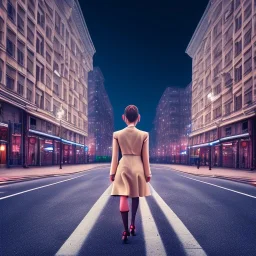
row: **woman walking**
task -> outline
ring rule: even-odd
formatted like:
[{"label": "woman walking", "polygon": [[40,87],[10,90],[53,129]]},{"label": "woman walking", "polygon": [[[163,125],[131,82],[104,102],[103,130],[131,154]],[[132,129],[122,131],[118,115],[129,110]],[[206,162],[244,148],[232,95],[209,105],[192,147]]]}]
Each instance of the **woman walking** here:
[{"label": "woman walking", "polygon": [[[149,163],[149,133],[136,128],[137,123],[140,121],[140,115],[137,107],[133,105],[130,105],[125,108],[125,112],[122,116],[123,121],[127,124],[127,127],[113,133],[112,154],[112,160],[110,170],[110,180],[113,181],[113,185],[111,195],[114,196],[120,196],[120,211],[125,231],[123,231],[122,238],[123,242],[127,242],[127,237],[131,235],[135,236],[135,218],[139,203],[139,197],[143,197],[151,195],[147,182],[149,182],[152,176]],[[132,210],[130,230],[128,228],[128,214],[129,210],[128,197],[132,197]],[[119,147],[123,155],[118,164],[118,159]]]}]

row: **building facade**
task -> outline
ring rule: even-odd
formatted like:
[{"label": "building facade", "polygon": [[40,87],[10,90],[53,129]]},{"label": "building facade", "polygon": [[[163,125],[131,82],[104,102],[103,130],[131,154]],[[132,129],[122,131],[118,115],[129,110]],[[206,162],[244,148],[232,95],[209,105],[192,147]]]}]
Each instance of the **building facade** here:
[{"label": "building facade", "polygon": [[[0,162],[1,166],[12,166],[21,165],[25,167],[36,165],[48,165],[59,164],[61,157],[64,164],[85,163],[88,134],[88,72],[93,68],[93,56],[95,52],[81,9],[77,0],[50,1],[32,0],[2,0],[0,4]],[[61,108],[63,114],[58,121],[57,117]]]},{"label": "building facade", "polygon": [[89,111],[88,115],[89,127],[89,149],[90,161],[103,162],[108,162],[111,160],[112,150],[112,137],[114,130],[114,122],[113,109],[104,85],[104,77],[99,67],[94,67],[93,71],[89,72]]},{"label": "building facade", "polygon": [[188,135],[190,127],[191,97],[191,84],[184,88],[167,87],[161,98],[157,107],[156,114],[154,121],[154,127],[152,131],[154,141],[152,141],[153,148],[151,151],[151,158],[153,162],[181,163],[185,164],[188,162],[187,149],[188,139]]},{"label": "building facade", "polygon": [[221,0],[209,1],[209,2],[204,14],[200,21],[188,46],[186,52],[193,60],[192,69],[193,73],[192,78],[192,131],[190,135],[190,156],[199,157],[203,165],[217,166],[237,168],[255,168],[256,162],[256,72],[256,1],[250,0],[235,0],[229,1]]}]

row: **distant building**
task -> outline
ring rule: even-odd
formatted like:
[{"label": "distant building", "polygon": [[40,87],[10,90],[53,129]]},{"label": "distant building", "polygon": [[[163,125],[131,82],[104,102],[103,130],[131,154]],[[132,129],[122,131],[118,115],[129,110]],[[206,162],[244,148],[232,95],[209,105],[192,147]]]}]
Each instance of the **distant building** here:
[{"label": "distant building", "polygon": [[256,78],[255,74],[256,66],[256,41],[255,18],[256,8],[255,1],[250,0],[246,1],[216,1],[210,1],[201,19],[187,48],[186,52],[193,60],[192,73],[193,71],[192,86],[192,130],[190,137],[191,156],[196,156],[201,158],[201,164],[206,165],[239,168],[256,168]]},{"label": "distant building", "polygon": [[91,161],[110,161],[112,152],[112,137],[114,130],[114,124],[113,109],[111,104],[107,93],[104,86],[104,78],[100,68],[94,67],[93,71],[89,72],[89,107],[88,111],[89,129],[89,139],[88,143],[89,147],[89,152]]},{"label": "distant building", "polygon": [[190,127],[190,120],[191,86],[190,84],[187,88],[167,87],[161,98],[157,107],[156,114],[154,121],[154,127],[152,131],[154,135],[154,139],[153,148],[151,151],[151,157],[153,162],[187,163],[188,158],[187,155],[187,151],[188,135]]},{"label": "distant building", "polygon": [[[78,0],[49,1],[27,0],[0,1],[0,166],[38,166],[59,164],[62,151],[62,157],[61,161],[65,164],[85,163],[86,142],[88,135],[87,97],[88,83],[88,73],[93,67],[93,57],[95,50],[86,25]],[[62,129],[60,129],[60,121],[56,119],[61,108],[63,109],[62,124]]]}]

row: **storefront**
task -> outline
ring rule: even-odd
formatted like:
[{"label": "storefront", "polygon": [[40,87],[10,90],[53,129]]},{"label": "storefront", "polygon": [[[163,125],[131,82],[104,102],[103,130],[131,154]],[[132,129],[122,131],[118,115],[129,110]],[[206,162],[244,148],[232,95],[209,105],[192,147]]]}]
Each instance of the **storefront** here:
[{"label": "storefront", "polygon": [[8,125],[6,124],[0,123],[0,168],[2,167],[6,167],[7,163],[7,152],[8,134]]}]

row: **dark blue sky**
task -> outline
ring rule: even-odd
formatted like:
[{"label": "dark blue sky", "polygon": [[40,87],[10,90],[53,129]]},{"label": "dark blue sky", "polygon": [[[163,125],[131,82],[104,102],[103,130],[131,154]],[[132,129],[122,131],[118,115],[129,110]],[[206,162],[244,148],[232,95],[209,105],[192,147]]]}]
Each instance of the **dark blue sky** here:
[{"label": "dark blue sky", "polygon": [[184,87],[191,82],[191,58],[185,54],[186,48],[207,5],[208,0],[198,0],[194,1],[188,0],[160,0],[151,2],[143,0],[132,0],[128,1],[112,0],[90,0],[84,1],[80,0],[81,7],[93,42],[97,52],[94,56],[94,66],[99,66],[101,69],[105,78],[105,86],[114,110],[115,131],[125,127],[125,123],[122,121],[121,116],[126,106],[130,104],[136,105],[139,109],[141,116],[141,122],[136,127],[143,130],[150,131],[158,102],[166,87],[171,86]]}]

